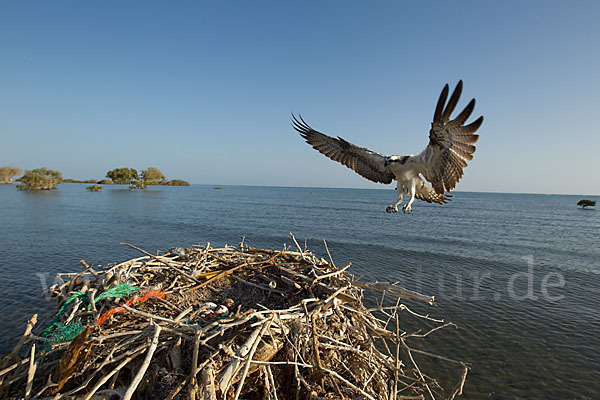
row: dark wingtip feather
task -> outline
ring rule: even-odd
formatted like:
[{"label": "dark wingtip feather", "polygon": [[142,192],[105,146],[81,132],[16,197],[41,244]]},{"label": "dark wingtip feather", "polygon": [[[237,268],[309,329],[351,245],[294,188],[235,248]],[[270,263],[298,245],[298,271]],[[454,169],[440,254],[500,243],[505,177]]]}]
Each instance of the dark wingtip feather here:
[{"label": "dark wingtip feather", "polygon": [[483,121],[483,116],[480,116],[480,117],[470,124],[463,127],[463,132],[469,133],[473,133],[477,131],[481,125]]},{"label": "dark wingtip feather", "polygon": [[294,129],[298,132],[306,139],[306,134],[313,129],[303,120],[300,114],[298,114],[298,119],[292,112],[292,125]]},{"label": "dark wingtip feather", "polygon": [[439,97],[438,102],[435,109],[433,121],[436,122],[440,121],[441,119],[444,106],[445,105],[449,90],[449,85],[447,84],[446,83]]},{"label": "dark wingtip feather", "polygon": [[462,80],[460,80],[454,90],[443,113],[442,118],[443,122],[447,122],[448,121],[451,114],[454,110],[457,104],[459,99],[462,92]]},{"label": "dark wingtip feather", "polygon": [[456,124],[461,125],[467,120],[473,111],[476,103],[476,100],[473,98],[463,110],[454,120],[453,122],[452,122],[455,126]]}]

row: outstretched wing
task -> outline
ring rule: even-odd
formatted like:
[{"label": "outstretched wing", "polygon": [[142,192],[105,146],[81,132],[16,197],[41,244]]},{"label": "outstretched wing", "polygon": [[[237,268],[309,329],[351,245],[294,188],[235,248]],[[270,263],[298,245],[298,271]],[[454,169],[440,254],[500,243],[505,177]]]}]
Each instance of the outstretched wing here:
[{"label": "outstretched wing", "polygon": [[463,175],[463,170],[467,165],[467,161],[472,160],[475,149],[474,145],[480,136],[474,134],[478,129],[483,121],[483,115],[468,125],[463,125],[471,114],[475,105],[475,99],[471,100],[465,108],[455,119],[451,120],[450,115],[455,109],[462,90],[462,79],[457,85],[446,105],[449,88],[447,83],[443,88],[436,107],[429,136],[430,141],[425,151],[425,161],[426,179],[430,181],[436,193],[442,194],[453,189]]},{"label": "outstretched wing", "polygon": [[329,158],[346,166],[365,178],[375,182],[387,184],[391,183],[394,178],[393,173],[386,167],[385,162],[386,156],[372,151],[366,148],[359,147],[339,137],[334,138],[312,129],[300,116],[298,120],[293,114],[292,117],[292,124],[295,130],[314,148]]},{"label": "outstretched wing", "polygon": [[426,184],[419,176],[415,189],[416,192],[415,195],[416,198],[430,203],[445,204],[451,200],[452,196],[443,193],[439,194],[426,185]]}]

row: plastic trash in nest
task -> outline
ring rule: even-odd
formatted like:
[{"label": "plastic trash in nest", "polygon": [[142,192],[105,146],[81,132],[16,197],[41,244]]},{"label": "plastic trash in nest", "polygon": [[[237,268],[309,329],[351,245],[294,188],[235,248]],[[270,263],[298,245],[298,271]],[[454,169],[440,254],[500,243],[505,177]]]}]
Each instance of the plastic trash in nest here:
[{"label": "plastic trash in nest", "polygon": [[206,320],[210,320],[226,318],[230,315],[231,309],[234,305],[234,301],[231,299],[226,299],[223,304],[217,305],[216,303],[210,302],[203,303],[199,309],[203,309],[199,315],[202,319]]}]

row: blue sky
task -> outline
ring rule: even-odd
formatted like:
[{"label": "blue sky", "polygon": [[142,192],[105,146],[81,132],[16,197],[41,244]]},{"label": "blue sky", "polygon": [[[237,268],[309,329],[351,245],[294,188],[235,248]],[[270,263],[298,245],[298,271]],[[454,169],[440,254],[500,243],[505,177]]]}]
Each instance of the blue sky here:
[{"label": "blue sky", "polygon": [[409,2],[303,1],[176,2],[128,1],[81,2],[77,1],[0,2],[0,164],[29,169],[44,167],[60,170],[66,178],[102,178],[110,168],[158,166],[168,178],[181,178],[193,183],[380,188],[309,148],[290,127],[290,112],[299,113],[315,128],[385,154],[414,154],[427,146],[427,134],[437,98],[444,84],[465,80],[461,108],[474,96],[478,101],[473,116],[485,115],[477,151],[456,190],[511,192],[600,194],[600,130],[597,118],[600,113],[600,23],[600,3],[596,1]]}]

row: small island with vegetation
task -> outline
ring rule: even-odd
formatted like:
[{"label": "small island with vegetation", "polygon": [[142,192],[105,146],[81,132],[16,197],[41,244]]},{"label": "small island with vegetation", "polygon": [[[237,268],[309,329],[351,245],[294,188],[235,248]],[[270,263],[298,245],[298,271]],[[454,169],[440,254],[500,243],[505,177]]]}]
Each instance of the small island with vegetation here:
[{"label": "small island with vegetation", "polygon": [[21,174],[22,170],[20,168],[16,168],[7,166],[0,168],[0,183],[9,184],[13,183],[13,177]]},{"label": "small island with vegetation", "polygon": [[588,207],[593,207],[596,205],[596,201],[587,199],[581,199],[577,204],[577,206],[582,207],[580,208],[585,209]]},{"label": "small island with vegetation", "polygon": [[102,186],[95,184],[96,185],[91,185],[86,187],[86,190],[90,191],[97,192],[101,190],[102,190],[103,186]]},{"label": "small island with vegetation", "polygon": [[161,171],[154,167],[149,167],[148,169],[140,171],[139,175],[137,170],[132,168],[117,168],[107,172],[106,179],[96,182],[99,184],[128,184],[130,189],[144,189],[150,185],[179,186],[189,186],[188,182],[179,179],[167,180]]},{"label": "small island with vegetation", "polygon": [[63,179],[63,183],[95,183],[98,181],[95,179],[79,180],[75,179]]},{"label": "small island with vegetation", "polygon": [[61,173],[57,171],[46,169],[48,168],[39,168],[34,170],[27,170],[23,176],[16,180],[22,183],[16,187],[23,190],[49,190],[54,189],[63,181]]},{"label": "small island with vegetation", "polygon": [[[26,170],[23,176],[15,180],[20,183],[16,187],[23,190],[48,190],[55,189],[59,183],[87,183],[94,184],[85,188],[90,191],[101,191],[102,185],[123,184],[129,185],[129,189],[144,189],[150,185],[177,186],[190,186],[189,182],[179,179],[167,180],[161,171],[154,167],[150,167],[140,172],[133,168],[118,168],[108,171],[105,178],[99,181],[95,179],[80,180],[74,179],[63,179],[61,172],[44,168],[39,168],[32,170]],[[0,167],[0,183],[8,184],[12,184],[15,176],[21,175],[22,169],[8,166]]]},{"label": "small island with vegetation", "polygon": [[190,184],[186,181],[178,179],[174,179],[166,182],[165,185],[170,186],[190,186]]}]

